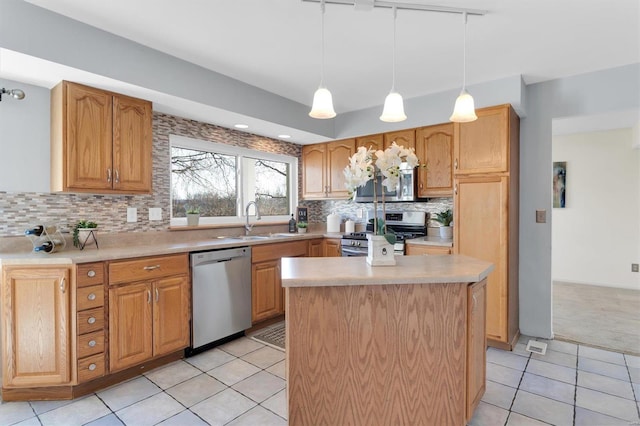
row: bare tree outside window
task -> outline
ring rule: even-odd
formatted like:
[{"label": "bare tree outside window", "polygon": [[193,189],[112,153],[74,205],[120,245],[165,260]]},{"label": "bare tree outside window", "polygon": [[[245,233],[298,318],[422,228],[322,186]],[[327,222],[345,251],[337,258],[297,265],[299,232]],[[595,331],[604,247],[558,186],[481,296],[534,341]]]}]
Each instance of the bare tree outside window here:
[{"label": "bare tree outside window", "polygon": [[261,214],[266,215],[286,215],[290,214],[289,184],[289,164],[281,162],[258,159],[246,158],[245,161],[254,167],[254,173],[255,181],[253,185],[255,189],[255,200],[259,207]]},{"label": "bare tree outside window", "polygon": [[237,194],[237,180],[236,176],[237,160],[236,156],[176,147],[171,147],[171,154],[172,217],[186,217],[186,208],[195,207],[199,208],[201,216],[209,217],[230,216],[236,216]]}]

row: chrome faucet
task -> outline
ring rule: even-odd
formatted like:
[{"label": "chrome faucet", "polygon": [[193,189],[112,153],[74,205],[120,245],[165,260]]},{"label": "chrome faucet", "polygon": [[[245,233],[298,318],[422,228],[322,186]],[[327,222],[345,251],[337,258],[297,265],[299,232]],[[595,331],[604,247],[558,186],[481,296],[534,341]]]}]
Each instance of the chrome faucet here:
[{"label": "chrome faucet", "polygon": [[246,219],[245,228],[245,235],[249,235],[250,232],[254,225],[250,224],[249,221],[249,209],[252,204],[255,206],[256,215],[256,220],[260,220],[261,218],[258,205],[257,205],[255,201],[251,201],[246,205],[245,212]]}]

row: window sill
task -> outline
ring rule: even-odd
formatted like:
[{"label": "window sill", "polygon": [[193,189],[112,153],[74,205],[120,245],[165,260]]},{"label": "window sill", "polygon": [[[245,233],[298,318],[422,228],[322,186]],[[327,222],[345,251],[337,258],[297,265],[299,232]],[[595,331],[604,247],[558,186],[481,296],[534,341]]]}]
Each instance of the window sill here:
[{"label": "window sill", "polygon": [[[209,229],[240,228],[244,229],[244,223],[231,223],[227,224],[201,224],[196,226],[180,225],[170,225],[169,231],[179,231],[198,230]],[[253,221],[252,220],[251,224],[255,228],[271,226],[284,225],[288,225],[288,221],[261,222]]]}]

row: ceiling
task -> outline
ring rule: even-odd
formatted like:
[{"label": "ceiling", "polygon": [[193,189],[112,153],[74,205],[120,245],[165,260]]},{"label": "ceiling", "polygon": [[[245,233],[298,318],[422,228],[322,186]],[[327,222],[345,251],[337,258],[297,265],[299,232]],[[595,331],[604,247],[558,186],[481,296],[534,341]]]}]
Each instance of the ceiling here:
[{"label": "ceiling", "polygon": [[[295,101],[310,106],[313,94],[319,83],[320,65],[320,3],[297,0],[109,0],[27,0],[32,3]],[[467,84],[471,85],[520,74],[527,84],[640,62],[640,2],[633,0],[604,1],[600,0],[442,0],[426,1],[412,0],[416,3],[488,10],[486,16],[469,16],[467,43]],[[356,11],[353,6],[327,4],[325,19],[325,84],[332,92],[337,114],[381,105],[391,86],[392,12],[386,8],[375,8],[370,11]],[[462,80],[462,16],[457,14],[399,10],[397,15],[396,90],[408,98],[460,88]]]}]

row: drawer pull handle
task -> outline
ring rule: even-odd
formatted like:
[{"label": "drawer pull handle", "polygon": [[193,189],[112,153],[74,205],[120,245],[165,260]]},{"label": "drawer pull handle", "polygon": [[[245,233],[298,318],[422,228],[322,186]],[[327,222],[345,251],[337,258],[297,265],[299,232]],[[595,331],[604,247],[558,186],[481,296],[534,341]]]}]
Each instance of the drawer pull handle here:
[{"label": "drawer pull handle", "polygon": [[88,300],[92,301],[96,299],[96,297],[95,293],[90,293],[87,297]]},{"label": "drawer pull handle", "polygon": [[96,322],[96,318],[94,317],[89,317],[87,321],[90,324],[94,324]]},{"label": "drawer pull handle", "polygon": [[142,268],[145,269],[143,270],[150,271],[161,268],[160,267],[160,265],[154,265],[150,266],[146,266]]},{"label": "drawer pull handle", "polygon": [[64,278],[62,278],[60,282],[60,290],[64,295],[66,288],[66,279]]},{"label": "drawer pull handle", "polygon": [[155,302],[157,303],[159,300],[159,291],[157,287],[155,289]]},{"label": "drawer pull handle", "polygon": [[458,159],[455,159],[454,166],[454,167],[457,171],[458,167]]},{"label": "drawer pull handle", "polygon": [[93,348],[94,347],[96,346],[96,341],[94,340],[92,340],[88,342],[88,346]]},{"label": "drawer pull handle", "polygon": [[97,367],[95,363],[91,363],[88,367],[89,372],[90,371],[94,371]]},{"label": "drawer pull handle", "polygon": [[95,277],[96,276],[96,272],[94,270],[90,270],[87,272],[87,276],[91,278]]},{"label": "drawer pull handle", "polygon": [[150,304],[151,302],[151,291],[149,290],[147,290],[147,303]]}]

